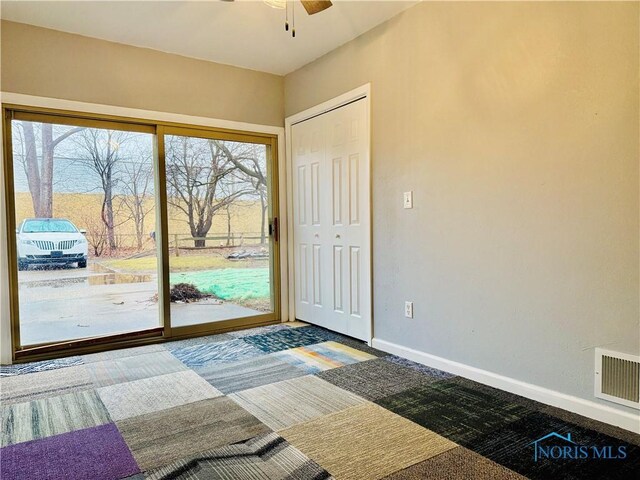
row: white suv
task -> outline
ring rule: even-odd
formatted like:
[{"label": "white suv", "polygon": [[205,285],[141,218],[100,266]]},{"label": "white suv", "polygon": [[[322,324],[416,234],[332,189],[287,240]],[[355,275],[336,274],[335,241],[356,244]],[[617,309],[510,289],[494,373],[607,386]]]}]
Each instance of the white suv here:
[{"label": "white suv", "polygon": [[31,264],[72,264],[76,263],[78,268],[86,268],[87,264],[88,248],[87,241],[84,235],[85,232],[78,229],[69,220],[52,218],[37,218],[33,219],[25,219],[17,230],[18,270],[26,270]]}]

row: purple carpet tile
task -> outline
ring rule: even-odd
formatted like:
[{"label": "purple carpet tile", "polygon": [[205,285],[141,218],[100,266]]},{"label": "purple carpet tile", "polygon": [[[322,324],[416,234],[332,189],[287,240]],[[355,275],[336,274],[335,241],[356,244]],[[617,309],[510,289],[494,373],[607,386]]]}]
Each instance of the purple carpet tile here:
[{"label": "purple carpet tile", "polygon": [[43,439],[11,445],[0,450],[0,479],[5,480],[55,479],[76,480],[107,480],[124,478],[140,472],[141,471],[114,423],[57,435]]}]

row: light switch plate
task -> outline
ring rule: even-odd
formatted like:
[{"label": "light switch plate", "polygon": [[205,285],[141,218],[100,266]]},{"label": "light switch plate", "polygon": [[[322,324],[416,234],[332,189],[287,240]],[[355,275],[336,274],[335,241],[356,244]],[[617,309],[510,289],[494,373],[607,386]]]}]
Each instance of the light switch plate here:
[{"label": "light switch plate", "polygon": [[404,195],[403,206],[405,209],[409,209],[413,208],[413,192],[411,191],[407,191],[409,192],[404,192]]}]

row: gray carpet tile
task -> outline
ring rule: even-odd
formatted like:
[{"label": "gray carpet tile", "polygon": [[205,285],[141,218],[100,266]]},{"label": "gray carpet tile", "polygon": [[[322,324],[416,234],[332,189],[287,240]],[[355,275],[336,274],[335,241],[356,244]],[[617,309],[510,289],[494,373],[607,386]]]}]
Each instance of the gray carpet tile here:
[{"label": "gray carpet tile", "polygon": [[189,370],[108,386],[97,389],[99,395],[113,420],[119,420],[154,412],[222,395],[221,393],[194,372]]},{"label": "gray carpet tile", "polygon": [[82,357],[85,364],[109,360],[113,360],[121,358],[147,354],[149,353],[166,351],[165,344],[154,344],[150,345],[146,345],[138,347],[126,348],[84,355]]},{"label": "gray carpet tile", "polygon": [[9,376],[0,378],[0,401],[3,405],[28,401],[93,388],[93,383],[85,365],[78,365],[22,375]]},{"label": "gray carpet tile", "polygon": [[350,393],[314,376],[309,375],[258,387],[229,395],[232,399],[267,425],[274,430],[282,429],[365,402],[362,398]]},{"label": "gray carpet tile", "polygon": [[88,363],[86,367],[96,387],[101,387],[176,372],[189,370],[188,368],[174,356],[170,352],[163,350],[144,354]]},{"label": "gray carpet tile", "polygon": [[275,433],[269,433],[246,441],[211,450],[192,457],[188,457],[168,466],[149,473],[146,478],[153,480],[183,479],[187,480],[232,480],[236,479],[257,480],[328,480],[332,478],[325,470]]},{"label": "gray carpet tile", "polygon": [[375,359],[324,371],[318,374],[319,377],[339,387],[352,392],[362,397],[372,401],[440,380],[439,378],[429,376],[417,371],[380,359]]},{"label": "gray carpet tile", "polygon": [[240,360],[257,357],[265,353],[240,339],[233,339],[235,340],[225,342],[194,345],[170,350],[177,358],[190,368],[197,368],[206,366],[212,364],[219,364],[235,362]]},{"label": "gray carpet tile", "polygon": [[144,470],[150,470],[170,463],[176,460],[218,447],[242,441],[270,431],[268,427],[226,396],[204,400],[116,422],[118,428],[132,452],[139,466]]},{"label": "gray carpet tile", "polygon": [[63,395],[40,399],[28,402],[0,406],[0,416],[2,428],[2,435],[1,442],[2,446],[23,442],[108,423],[110,419],[106,409],[94,390],[86,390]]},{"label": "gray carpet tile", "polygon": [[272,355],[266,355],[228,364],[215,364],[195,369],[195,371],[217,389],[226,394],[244,390],[305,375],[305,371],[279,359]]}]

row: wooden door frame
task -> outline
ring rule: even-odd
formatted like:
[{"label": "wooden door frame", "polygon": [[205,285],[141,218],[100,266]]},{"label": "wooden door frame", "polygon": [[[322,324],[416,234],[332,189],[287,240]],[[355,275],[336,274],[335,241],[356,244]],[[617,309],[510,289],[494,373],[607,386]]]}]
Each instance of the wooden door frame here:
[{"label": "wooden door frame", "polygon": [[374,316],[373,305],[373,266],[372,261],[373,255],[372,232],[373,227],[371,185],[373,176],[371,166],[371,84],[367,83],[334,98],[285,118],[285,128],[286,150],[285,161],[286,183],[286,204],[287,216],[290,220],[287,224],[287,255],[289,259],[288,266],[288,321],[296,321],[295,300],[295,262],[293,212],[293,168],[292,145],[292,126],[336,109],[358,100],[364,100],[366,107],[366,122],[364,131],[367,138],[366,143],[368,147],[366,158],[369,170],[368,199],[369,232],[367,238],[369,249],[370,278],[367,280],[369,284],[371,305],[370,306],[371,316],[367,336],[369,346],[373,338],[373,320]]}]

